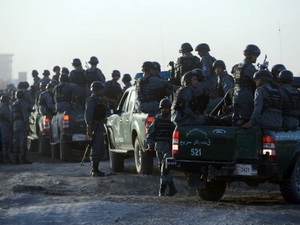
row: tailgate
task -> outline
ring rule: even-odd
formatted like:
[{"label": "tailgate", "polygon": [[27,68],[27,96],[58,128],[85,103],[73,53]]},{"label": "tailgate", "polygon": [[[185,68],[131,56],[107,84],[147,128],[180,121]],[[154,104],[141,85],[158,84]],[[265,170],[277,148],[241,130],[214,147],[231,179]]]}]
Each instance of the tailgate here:
[{"label": "tailgate", "polygon": [[72,111],[68,111],[68,113],[70,117],[69,129],[70,133],[77,134],[86,134],[86,126],[84,116],[84,110],[74,110]]},{"label": "tailgate", "polygon": [[177,155],[173,148],[173,155],[175,158],[188,159],[202,160],[219,161],[232,161],[235,157],[234,148],[235,150],[235,142],[237,127],[224,127],[206,126],[196,127],[186,126],[182,126],[175,129],[179,131],[179,143]]}]

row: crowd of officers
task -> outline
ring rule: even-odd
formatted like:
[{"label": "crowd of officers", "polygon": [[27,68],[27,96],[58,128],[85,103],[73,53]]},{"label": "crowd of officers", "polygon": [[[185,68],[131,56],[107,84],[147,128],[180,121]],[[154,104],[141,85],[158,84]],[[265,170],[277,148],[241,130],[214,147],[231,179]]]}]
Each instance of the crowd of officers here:
[{"label": "crowd of officers", "polygon": [[[217,59],[210,55],[210,46],[205,43],[198,44],[195,49],[200,57],[192,55],[193,47],[188,43],[183,43],[178,51],[182,54],[177,60],[171,72],[172,76],[169,81],[159,76],[161,64],[151,61],[147,61],[142,64],[142,75],[134,81],[137,95],[135,107],[137,111],[143,112],[156,117],[146,133],[147,150],[156,151],[161,173],[159,195],[163,196],[167,187],[169,187],[169,197],[177,193],[170,173],[164,165],[165,158],[171,155],[172,133],[176,125],[212,125],[216,122],[209,115],[222,99],[226,99],[225,103],[220,110],[219,114],[230,115],[227,124],[244,128],[255,126],[271,128],[279,128],[284,127],[295,130],[299,125],[300,105],[300,91],[292,86],[293,78],[293,73],[280,64],[275,64],[270,72],[264,63],[257,71],[255,64],[261,52],[257,46],[252,44],[247,45],[243,52],[245,58],[242,62],[232,66],[231,75],[227,72],[225,62]],[[52,115],[76,108],[85,109],[85,119],[87,126],[87,135],[95,138],[91,150],[92,176],[105,176],[103,172],[98,169],[104,150],[104,141],[103,137],[105,118],[109,109],[115,109],[122,94],[131,84],[131,78],[130,74],[124,74],[122,80],[125,86],[123,90],[118,82],[121,75],[118,70],[113,70],[111,81],[106,81],[102,71],[96,66],[100,61],[93,55],[89,60],[90,68],[84,70],[80,60],[76,58],[72,63],[74,69],[69,73],[68,68],[53,67],[54,74],[51,80],[49,70],[43,71],[43,77],[39,78],[37,70],[33,70],[32,74],[34,82],[30,91],[28,82],[20,82],[17,89],[15,96],[3,95],[1,99],[0,120],[1,124],[2,144],[1,160],[6,163],[10,161],[8,154],[12,132],[13,136],[12,148],[16,164],[21,163],[31,163],[26,160],[28,124],[29,113],[35,105],[40,115]]]}]

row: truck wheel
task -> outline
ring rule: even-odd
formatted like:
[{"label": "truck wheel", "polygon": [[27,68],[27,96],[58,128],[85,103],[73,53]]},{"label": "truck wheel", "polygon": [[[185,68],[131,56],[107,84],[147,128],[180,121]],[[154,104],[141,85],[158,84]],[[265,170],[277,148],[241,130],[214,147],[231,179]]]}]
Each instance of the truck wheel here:
[{"label": "truck wheel", "polygon": [[143,151],[143,150],[137,138],[136,137],[134,148],[135,161],[136,169],[138,174],[152,174],[153,170],[153,153],[149,151]]},{"label": "truck wheel", "polygon": [[38,142],[39,154],[43,156],[51,156],[51,148],[49,140],[46,140],[44,136],[43,137],[42,132],[39,132],[39,138]]},{"label": "truck wheel", "polygon": [[124,159],[123,154],[118,153],[114,152],[109,151],[111,152],[109,152],[110,158],[109,156],[110,160],[110,168],[111,168],[113,172],[120,172],[124,171]]},{"label": "truck wheel", "polygon": [[60,159],[60,151],[59,144],[54,144],[56,145],[51,145],[52,157],[52,159]]},{"label": "truck wheel", "polygon": [[285,201],[289,203],[300,203],[300,156],[299,156],[294,166],[287,179],[283,181],[280,185],[280,190]]},{"label": "truck wheel", "polygon": [[64,161],[71,161],[72,151],[71,145],[66,143],[67,142],[61,141],[60,144],[60,159]]},{"label": "truck wheel", "polygon": [[206,183],[206,187],[197,189],[198,194],[202,200],[211,201],[217,201],[220,199],[221,199],[225,192],[226,188],[226,182],[213,180],[215,181],[208,182]]}]

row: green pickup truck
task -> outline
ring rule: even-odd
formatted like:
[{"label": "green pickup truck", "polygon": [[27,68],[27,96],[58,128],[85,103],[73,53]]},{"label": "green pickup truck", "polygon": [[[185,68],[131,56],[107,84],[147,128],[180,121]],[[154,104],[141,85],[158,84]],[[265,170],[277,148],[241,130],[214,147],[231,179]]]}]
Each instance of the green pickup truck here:
[{"label": "green pickup truck", "polygon": [[263,129],[255,127],[248,129],[244,129],[231,126],[220,125],[216,126],[177,126],[173,132],[172,151],[172,157],[167,158],[167,165],[169,169],[184,172],[186,176],[189,185],[195,187],[201,199],[211,201],[217,201],[224,195],[227,184],[235,181],[244,182],[251,186],[256,186],[261,183],[268,182],[275,184],[279,184],[282,195],[286,202],[293,203],[300,203],[300,129],[292,130],[279,129],[277,130]]}]

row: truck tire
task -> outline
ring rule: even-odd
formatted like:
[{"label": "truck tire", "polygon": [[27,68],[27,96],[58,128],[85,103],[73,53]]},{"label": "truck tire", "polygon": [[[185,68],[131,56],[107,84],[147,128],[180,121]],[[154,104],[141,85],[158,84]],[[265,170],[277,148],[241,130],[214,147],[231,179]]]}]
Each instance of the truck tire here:
[{"label": "truck tire", "polygon": [[123,172],[124,170],[124,159],[123,154],[114,152],[109,151],[111,152],[109,152],[110,158],[109,156],[110,160],[110,168],[111,168],[113,172]]},{"label": "truck tire", "polygon": [[61,141],[60,144],[60,159],[64,161],[69,162],[71,161],[72,154],[72,150],[71,145],[66,143],[65,141]]},{"label": "truck tire", "polygon": [[42,133],[43,132],[39,132],[39,137],[38,144],[39,154],[43,156],[51,156],[51,148],[49,140],[46,140]]},{"label": "truck tire", "polygon": [[53,144],[55,145],[51,145],[52,159],[60,159],[60,151],[59,144]]},{"label": "truck tire", "polygon": [[226,182],[214,180],[215,181],[208,182],[206,183],[206,187],[197,189],[198,194],[202,200],[211,201],[217,201],[220,199],[221,199],[225,192],[226,188]]},{"label": "truck tire", "polygon": [[143,151],[138,139],[136,137],[134,148],[135,161],[136,169],[138,174],[152,174],[153,170],[153,153],[149,151]]},{"label": "truck tire", "polygon": [[299,155],[294,166],[292,170],[288,176],[288,178],[283,181],[280,185],[280,190],[285,201],[289,203],[300,203],[300,157]]}]

